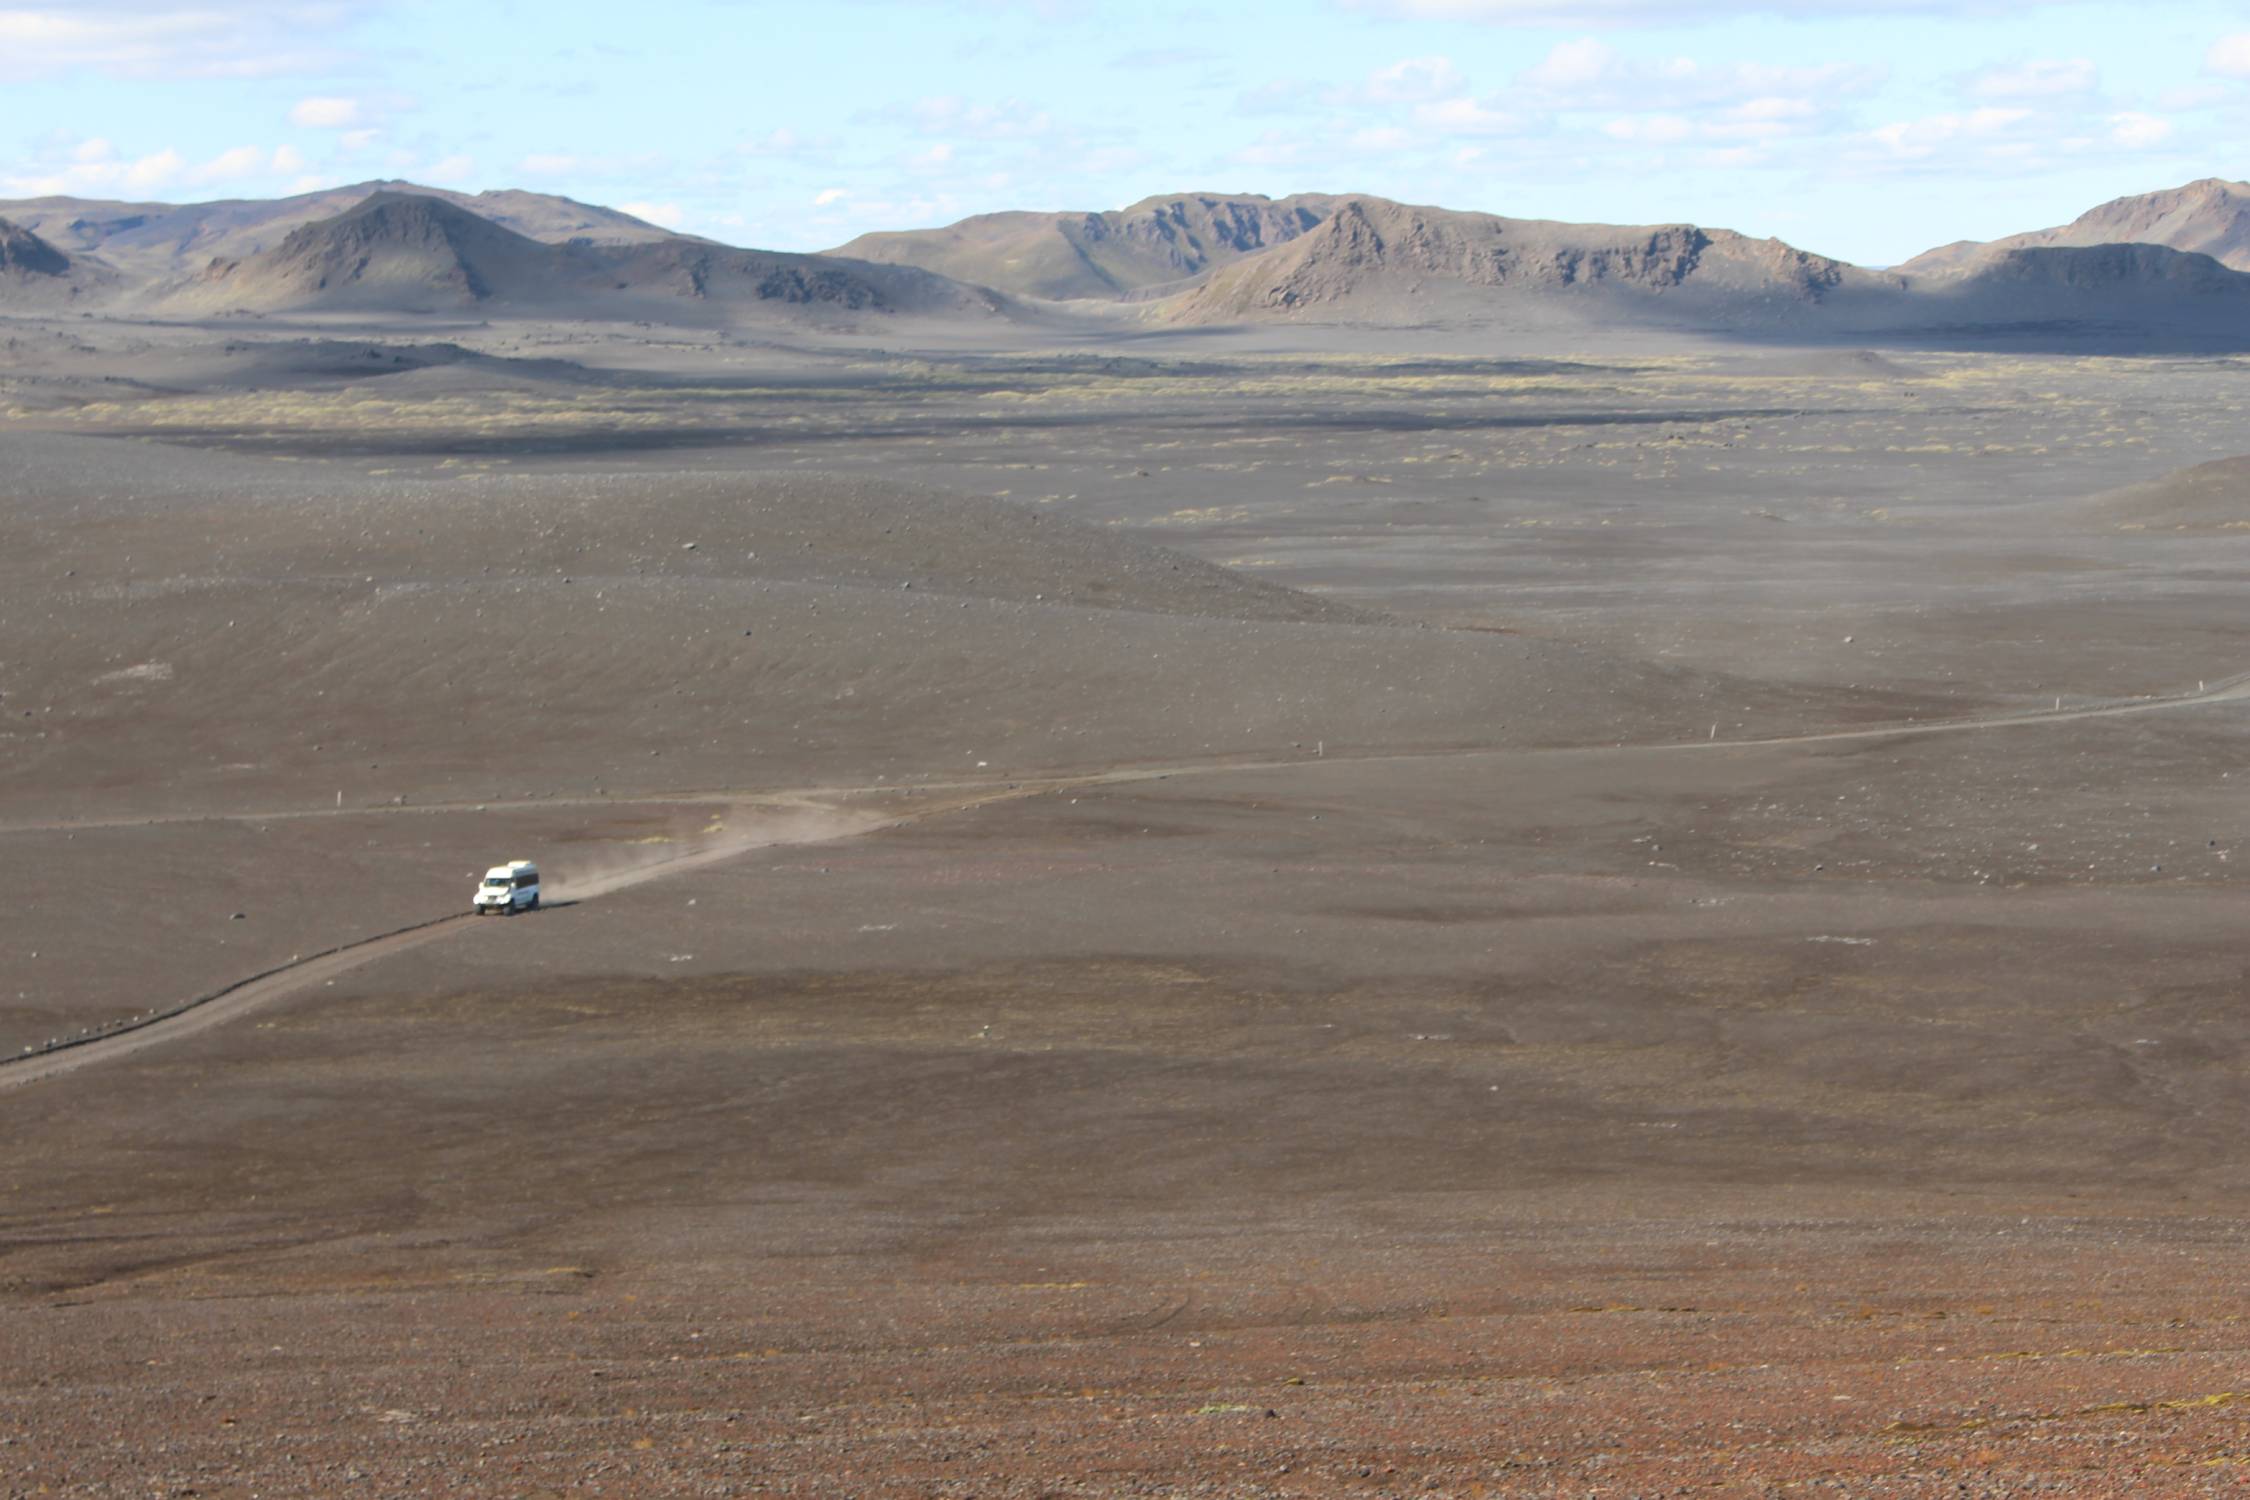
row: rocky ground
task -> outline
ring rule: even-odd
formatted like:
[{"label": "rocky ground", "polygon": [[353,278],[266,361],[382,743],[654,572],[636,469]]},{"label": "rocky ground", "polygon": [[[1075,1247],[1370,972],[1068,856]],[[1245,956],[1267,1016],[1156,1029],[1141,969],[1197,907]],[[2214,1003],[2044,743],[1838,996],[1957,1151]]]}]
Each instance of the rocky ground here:
[{"label": "rocky ground", "polygon": [[2223,494],[2127,490],[2229,453],[2240,409],[2227,362],[1714,350],[1490,361],[1222,345],[1001,353],[675,346],[534,327],[450,330],[466,353],[355,378],[333,346],[200,344],[192,331],[18,324],[0,453],[0,1048],[8,1053],[461,907],[482,864],[529,854],[584,898],[342,967],[200,1032],[0,1092],[0,1494],[2234,1494],[2245,1476],[2239,909],[2246,543]]}]

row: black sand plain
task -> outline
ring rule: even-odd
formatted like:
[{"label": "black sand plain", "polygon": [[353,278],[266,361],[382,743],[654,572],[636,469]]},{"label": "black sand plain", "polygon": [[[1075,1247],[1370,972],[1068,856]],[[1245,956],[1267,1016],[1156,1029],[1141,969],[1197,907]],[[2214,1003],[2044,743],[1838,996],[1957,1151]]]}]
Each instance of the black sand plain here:
[{"label": "black sand plain", "polygon": [[1318,329],[975,344],[941,332],[801,340],[538,324],[204,328],[28,318],[10,323],[0,414],[0,1051],[35,1048],[464,907],[474,871],[525,854],[552,872],[556,907],[289,970],[220,1023],[0,1068],[0,1494],[2237,1494],[2245,1471],[2243,779],[2250,776],[2250,494],[2204,466],[2246,449],[2242,360],[2063,348],[1819,350],[1588,338],[1493,356]]}]

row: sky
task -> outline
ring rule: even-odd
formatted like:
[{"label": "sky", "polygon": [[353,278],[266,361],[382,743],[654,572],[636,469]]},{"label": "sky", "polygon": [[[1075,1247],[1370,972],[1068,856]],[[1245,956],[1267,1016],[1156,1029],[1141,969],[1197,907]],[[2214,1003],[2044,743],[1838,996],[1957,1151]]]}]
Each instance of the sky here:
[{"label": "sky", "polygon": [[1935,244],[2060,224],[2101,201],[2209,176],[2250,177],[2250,0],[2083,4],[2038,0],[1329,0],[1116,4],[1095,0],[638,0],[0,0],[0,199],[51,194],[166,201],[273,196],[384,176],[465,190],[519,187],[617,206],[675,228],[764,249],[826,249],[867,230],[924,227],[999,209],[1096,210],[1178,192],[1354,192],[1521,217],[1728,227],[1869,265],[1893,264]]}]

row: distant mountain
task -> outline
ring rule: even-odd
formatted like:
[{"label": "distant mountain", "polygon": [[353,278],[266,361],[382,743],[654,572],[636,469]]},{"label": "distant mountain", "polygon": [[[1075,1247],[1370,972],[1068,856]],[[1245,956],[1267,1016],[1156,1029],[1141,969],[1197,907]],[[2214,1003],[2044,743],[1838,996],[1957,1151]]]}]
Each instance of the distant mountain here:
[{"label": "distant mountain", "polygon": [[458,310],[491,299],[546,301],[560,297],[569,278],[568,254],[435,197],[389,192],[373,195],[345,213],[295,227],[276,248],[241,259],[214,260],[203,275],[176,295],[185,300],[242,309],[407,310]]},{"label": "distant mountain", "polygon": [[1578,320],[1769,327],[1805,322],[1825,304],[1896,293],[1899,281],[1771,241],[1687,225],[1627,227],[1524,220],[1355,198],[1342,201],[1327,221],[1280,247],[1239,261],[1162,305],[1163,318],[1180,323],[1292,320],[1391,323],[1507,315],[1517,320]]},{"label": "distant mountain", "polygon": [[864,236],[844,248],[872,258],[751,251],[674,233],[606,208],[525,192],[445,193],[370,183],[282,200],[165,206],[46,199],[0,208],[0,312],[46,315],[63,306],[183,318],[247,313],[634,320],[707,326],[749,323],[843,326],[868,316],[1027,321],[1074,327],[1299,323],[1377,329],[1667,331],[1762,339],[2054,342],[2178,348],[2250,347],[2250,276],[2203,252],[2142,241],[2043,242],[2068,235],[2164,234],[2223,247],[2239,243],[2250,186],[2213,180],[2105,206],[2065,230],[1931,253],[1904,271],[1874,272],[1782,243],[1703,226],[1570,224],[1407,205],[1375,197],[1170,195],[1103,214],[991,214],[939,230]]},{"label": "distant mountain", "polygon": [[157,306],[173,312],[292,311],[380,313],[458,313],[477,308],[570,317],[721,321],[740,315],[797,310],[812,314],[866,312],[990,316],[1004,307],[996,295],[911,268],[735,249],[677,236],[626,244],[546,243],[512,231],[446,199],[386,190],[341,214],[297,227],[272,249],[242,259],[214,261],[202,274],[156,293]]},{"label": "distant mountain", "polygon": [[31,230],[8,219],[0,217],[0,310],[46,311],[60,304],[109,292],[114,276],[99,265],[80,264]]},{"label": "distant mountain", "polygon": [[200,272],[212,259],[241,260],[274,247],[294,228],[341,214],[381,193],[406,193],[445,201],[532,239],[556,244],[577,240],[600,244],[649,243],[681,237],[625,213],[564,198],[513,190],[465,194],[394,181],[368,182],[275,200],[228,200],[180,205],[104,201],[59,197],[0,202],[0,212],[69,254],[90,255],[130,277],[149,280]]},{"label": "distant mountain", "polygon": [[1908,294],[1887,315],[1882,326],[1906,331],[1947,332],[2045,333],[2147,347],[2242,347],[2250,344],[2250,274],[2232,270],[2208,256],[2149,244],[2126,243],[2083,246],[2028,246],[1996,251],[1951,272],[1905,278]]},{"label": "distant mountain", "polygon": [[866,260],[914,266],[1019,295],[1051,299],[1115,299],[1156,286],[1190,280],[1300,236],[1326,219],[1340,199],[1328,194],[1302,194],[1275,200],[1259,195],[1195,194],[1148,198],[1119,211],[1059,213],[1013,212],[977,216],[940,229],[866,234],[828,253]]},{"label": "distant mountain", "polygon": [[38,277],[60,278],[69,272],[71,263],[68,257],[55,249],[35,233],[4,218],[0,218],[0,275],[19,278]]},{"label": "distant mountain", "polygon": [[2233,270],[2250,272],[2250,183],[2207,178],[2174,189],[2120,198],[2099,206],[2063,227],[2028,232],[1989,242],[1960,241],[1928,251],[1897,268],[1902,273],[1929,276],[1962,272],[2001,253],[2024,248],[2130,243],[2153,244],[2207,255]]},{"label": "distant mountain", "polygon": [[2059,295],[2082,301],[2088,294],[2105,297],[2211,299],[2230,303],[2250,295],[2250,274],[2233,270],[2207,254],[2185,252],[2150,243],[2102,243],[2080,246],[2027,246],[1997,250],[1979,257],[1962,270],[1945,276],[1916,279],[1913,284],[1931,293],[1964,288],[1987,294],[2006,293]]},{"label": "distant mountain", "polygon": [[2105,526],[2138,531],[2250,531],[2250,456],[2237,456],[2180,470],[2146,483],[2096,496],[2087,505],[2089,518]]}]

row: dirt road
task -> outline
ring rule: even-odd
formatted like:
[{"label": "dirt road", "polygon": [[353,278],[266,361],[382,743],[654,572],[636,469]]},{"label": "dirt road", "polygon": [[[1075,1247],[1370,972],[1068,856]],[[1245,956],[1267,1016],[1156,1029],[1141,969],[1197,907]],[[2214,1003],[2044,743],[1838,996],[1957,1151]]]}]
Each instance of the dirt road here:
[{"label": "dirt road", "polygon": [[[1065,788],[1119,785],[1218,772],[1279,769],[1306,764],[1355,764],[1529,753],[1519,750],[1474,750],[1425,755],[1407,754],[1282,760],[1213,762],[1121,769],[1084,775],[1023,780],[1003,785],[973,781],[918,784],[913,790],[942,800],[904,814],[839,809],[827,799],[901,791],[896,787],[836,787],[767,796],[756,830],[720,834],[677,856],[629,863],[557,886],[558,907],[730,860],[753,849],[847,838],[938,813]],[[462,933],[474,919],[453,917],[388,932],[286,965],[127,1027],[46,1052],[0,1061],[0,1091],[22,1087],[208,1030],[380,959]],[[1779,737],[1587,748],[1696,751],[1789,747],[2060,724],[2250,701],[2250,674],[2239,675],[2190,693],[2007,716],[1903,724]],[[327,808],[260,814],[262,819],[334,816]],[[654,799],[602,799],[604,807]],[[0,833],[55,826],[101,825],[19,825]],[[668,803],[702,794],[672,794]],[[122,827],[152,820],[119,820]],[[529,801],[522,806],[568,805]]]},{"label": "dirt road", "polygon": [[[22,1087],[202,1032],[331,980],[371,962],[475,929],[479,919],[466,913],[398,929],[284,965],[202,998],[151,1011],[144,1021],[54,1049],[0,1062],[0,1091]],[[756,848],[848,837],[902,821],[894,816],[834,809],[801,802],[787,807],[759,807],[760,820],[741,829],[717,832],[691,850],[667,857],[635,861],[556,883],[554,906],[561,907],[731,859]]]}]

